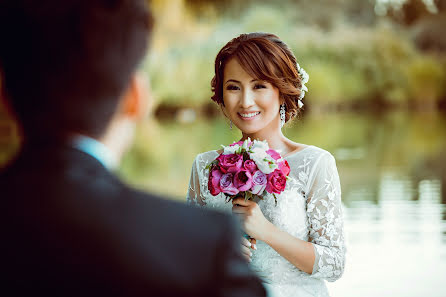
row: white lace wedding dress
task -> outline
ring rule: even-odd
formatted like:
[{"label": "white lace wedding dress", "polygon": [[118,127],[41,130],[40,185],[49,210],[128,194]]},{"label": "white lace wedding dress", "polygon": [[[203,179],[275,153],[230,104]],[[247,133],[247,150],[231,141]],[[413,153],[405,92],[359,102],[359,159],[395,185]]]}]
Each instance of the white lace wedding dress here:
[{"label": "white lace wedding dress", "polygon": [[[329,296],[324,280],[335,281],[342,275],[344,269],[345,253],[340,183],[335,161],[332,155],[326,151],[314,146],[308,146],[303,149],[286,157],[291,169],[290,176],[292,180],[288,181],[285,191],[277,196],[277,207],[273,199],[260,200],[258,203],[265,217],[277,227],[300,239],[313,243],[316,257],[312,275],[308,274],[298,269],[264,242],[257,241],[257,250],[253,250],[251,267],[265,283],[269,296],[278,297],[284,297]],[[216,151],[210,151],[198,155],[193,163],[189,189],[187,196],[188,203],[202,207],[231,212],[232,204],[226,203],[223,194],[212,196],[207,188],[208,182],[208,170],[204,168],[219,155]]]}]

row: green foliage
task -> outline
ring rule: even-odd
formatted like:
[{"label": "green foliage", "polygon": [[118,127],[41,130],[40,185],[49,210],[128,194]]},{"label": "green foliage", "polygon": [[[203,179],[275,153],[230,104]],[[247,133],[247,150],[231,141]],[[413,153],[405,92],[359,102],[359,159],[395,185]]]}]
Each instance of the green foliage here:
[{"label": "green foliage", "polygon": [[373,100],[377,97],[389,101],[405,100],[409,95],[406,88],[408,79],[406,70],[407,64],[419,55],[407,39],[402,38],[393,31],[386,29],[359,29],[343,27],[328,34],[318,34],[317,38],[313,38],[299,44],[296,51],[307,66],[310,76],[308,102],[337,102],[359,100]]},{"label": "green foliage", "polygon": [[407,75],[410,95],[410,99],[418,101],[436,101],[441,95],[445,94],[446,75],[445,70],[446,67],[433,58],[428,56],[420,56],[410,62],[405,70]]},{"label": "green foliage", "polygon": [[[300,63],[310,75],[309,91],[306,97],[307,104],[343,103],[361,100],[365,101],[378,99],[393,103],[404,104],[413,98],[435,102],[445,95],[446,68],[437,62],[437,58],[431,57],[416,50],[407,33],[389,26],[357,27],[341,22],[328,31],[316,26],[307,26],[300,22],[302,13],[295,5],[285,1],[289,6],[287,10],[278,5],[252,5],[241,13],[238,19],[228,16],[215,17],[211,20],[188,18],[181,22],[181,27],[164,32],[161,27],[156,38],[161,39],[167,46],[153,50],[149,58],[149,69],[155,94],[159,101],[167,104],[183,106],[199,106],[209,101],[211,95],[210,84],[213,73],[215,57],[219,50],[226,42],[244,32],[265,31],[275,33],[292,48]],[[172,30],[176,32],[169,37]]]}]

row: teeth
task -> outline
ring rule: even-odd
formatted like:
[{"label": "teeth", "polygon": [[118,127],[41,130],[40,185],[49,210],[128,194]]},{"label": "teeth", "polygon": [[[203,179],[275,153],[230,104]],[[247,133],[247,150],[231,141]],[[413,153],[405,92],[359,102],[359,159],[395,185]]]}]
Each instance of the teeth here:
[{"label": "teeth", "polygon": [[240,115],[245,118],[249,118],[257,115],[261,113],[259,112],[253,112],[255,113],[241,114]]}]

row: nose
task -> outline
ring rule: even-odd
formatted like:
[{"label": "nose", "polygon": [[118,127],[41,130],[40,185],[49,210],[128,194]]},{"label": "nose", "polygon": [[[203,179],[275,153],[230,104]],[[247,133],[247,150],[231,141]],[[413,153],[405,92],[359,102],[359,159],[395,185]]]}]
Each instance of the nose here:
[{"label": "nose", "polygon": [[255,95],[252,91],[247,88],[246,88],[243,93],[243,95],[241,99],[241,107],[245,109],[247,109],[255,104]]}]

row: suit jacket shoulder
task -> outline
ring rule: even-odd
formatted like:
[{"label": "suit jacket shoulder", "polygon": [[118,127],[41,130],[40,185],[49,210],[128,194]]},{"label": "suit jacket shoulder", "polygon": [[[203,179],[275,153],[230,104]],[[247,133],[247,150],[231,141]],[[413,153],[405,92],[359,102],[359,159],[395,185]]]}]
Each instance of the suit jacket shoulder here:
[{"label": "suit jacket shoulder", "polygon": [[[239,245],[236,225],[230,218],[221,214],[192,208],[178,202],[167,200],[163,197],[134,190],[123,183],[93,158],[79,151],[68,148],[34,148],[24,152],[0,177],[5,214],[2,218],[2,234],[9,245],[2,247],[4,269],[10,272],[5,281],[15,288],[16,296],[32,293],[50,296],[61,295],[140,296],[219,296],[220,289],[234,287],[220,296],[238,296],[236,292],[243,292],[250,296],[262,296],[262,286],[249,270],[237,251]],[[241,285],[230,285],[228,281],[235,284],[234,275],[243,276],[236,278],[252,281]],[[227,267],[234,267],[236,271],[230,271]]]}]

